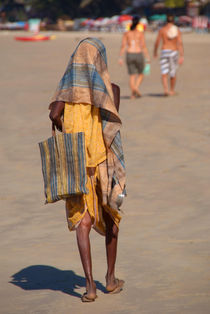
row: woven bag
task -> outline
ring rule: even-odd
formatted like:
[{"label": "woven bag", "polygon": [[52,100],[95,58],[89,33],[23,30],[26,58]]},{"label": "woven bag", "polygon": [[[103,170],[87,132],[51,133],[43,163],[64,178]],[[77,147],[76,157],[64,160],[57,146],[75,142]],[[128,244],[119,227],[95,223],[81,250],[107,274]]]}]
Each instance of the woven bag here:
[{"label": "woven bag", "polygon": [[52,203],[62,199],[65,199],[76,194],[88,193],[86,186],[87,180],[86,166],[85,149],[85,136],[83,132],[77,133],[64,133],[56,134],[44,141],[39,143],[41,157],[43,178],[44,180],[44,190],[46,199],[46,203]]}]

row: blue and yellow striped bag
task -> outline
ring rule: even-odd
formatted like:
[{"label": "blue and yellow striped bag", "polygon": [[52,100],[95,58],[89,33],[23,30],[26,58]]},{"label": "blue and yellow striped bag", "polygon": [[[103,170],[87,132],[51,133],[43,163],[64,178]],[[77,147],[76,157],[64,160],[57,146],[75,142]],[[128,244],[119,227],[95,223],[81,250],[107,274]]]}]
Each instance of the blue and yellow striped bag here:
[{"label": "blue and yellow striped bag", "polygon": [[40,152],[41,154],[42,170],[44,182],[44,188],[46,200],[46,203],[52,203],[62,199],[65,199],[73,195],[82,193],[87,194],[88,192],[86,186],[87,178],[86,169],[85,146],[85,140],[83,131],[78,133],[65,133],[57,134],[44,141],[39,143]]}]

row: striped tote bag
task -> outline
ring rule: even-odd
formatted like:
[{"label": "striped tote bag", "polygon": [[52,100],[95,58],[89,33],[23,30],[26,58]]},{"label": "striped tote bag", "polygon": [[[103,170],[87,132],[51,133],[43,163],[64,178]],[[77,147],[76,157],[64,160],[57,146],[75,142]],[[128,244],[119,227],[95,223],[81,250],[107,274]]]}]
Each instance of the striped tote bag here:
[{"label": "striped tote bag", "polygon": [[87,194],[88,192],[86,187],[87,179],[86,167],[85,150],[85,140],[83,131],[78,133],[63,133],[57,134],[44,141],[39,143],[41,157],[43,178],[44,180],[44,190],[46,199],[46,203],[52,203],[62,199],[65,199],[75,194]]}]

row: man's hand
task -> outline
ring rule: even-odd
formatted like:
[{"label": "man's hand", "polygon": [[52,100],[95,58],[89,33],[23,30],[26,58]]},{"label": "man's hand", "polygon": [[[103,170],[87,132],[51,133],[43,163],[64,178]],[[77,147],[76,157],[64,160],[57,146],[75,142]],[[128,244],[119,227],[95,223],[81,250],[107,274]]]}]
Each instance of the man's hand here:
[{"label": "man's hand", "polygon": [[182,65],[184,61],[184,57],[183,56],[179,56],[178,64],[181,65]]},{"label": "man's hand", "polygon": [[154,52],[153,57],[156,59],[158,56],[157,52]]},{"label": "man's hand", "polygon": [[119,111],[120,99],[120,90],[119,86],[113,83],[111,83],[112,87],[113,94],[114,98],[114,103],[117,110],[118,111]]},{"label": "man's hand", "polygon": [[63,115],[65,104],[65,102],[61,101],[56,101],[52,103],[51,103],[49,108],[50,110],[49,118],[50,118],[57,128],[58,130],[62,131],[62,127],[61,116]]},{"label": "man's hand", "polygon": [[119,57],[118,61],[119,65],[121,65],[122,67],[123,63],[123,58],[121,57]]}]

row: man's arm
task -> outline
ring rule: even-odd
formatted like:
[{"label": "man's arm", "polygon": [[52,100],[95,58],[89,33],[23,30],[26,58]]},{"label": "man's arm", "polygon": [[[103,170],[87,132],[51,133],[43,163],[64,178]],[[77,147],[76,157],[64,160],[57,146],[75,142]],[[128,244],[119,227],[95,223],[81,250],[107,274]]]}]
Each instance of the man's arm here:
[{"label": "man's arm", "polygon": [[183,45],[182,38],[180,30],[178,32],[178,40],[177,42],[179,54],[179,64],[182,64],[184,60],[184,50]]},{"label": "man's arm", "polygon": [[146,46],[144,33],[142,31],[141,36],[142,49],[148,63],[149,61],[150,63],[150,58],[148,50]]},{"label": "man's arm", "polygon": [[162,33],[161,30],[160,30],[158,34],[157,38],[155,42],[154,49],[154,58],[158,57],[157,56],[157,52],[160,42],[162,34],[160,33]]},{"label": "man's arm", "polygon": [[127,33],[124,33],[122,40],[120,52],[119,59],[119,64],[122,65],[123,63],[123,55],[127,46]]}]

